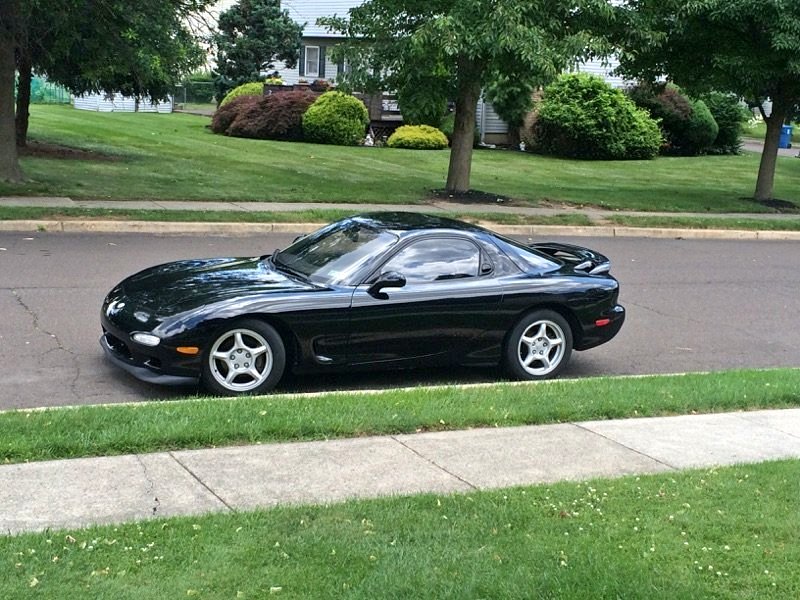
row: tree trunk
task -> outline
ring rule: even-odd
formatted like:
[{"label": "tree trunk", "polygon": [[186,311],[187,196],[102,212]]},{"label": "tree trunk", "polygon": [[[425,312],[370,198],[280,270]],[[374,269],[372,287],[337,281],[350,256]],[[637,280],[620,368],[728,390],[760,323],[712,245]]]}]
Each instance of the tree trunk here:
[{"label": "tree trunk", "polygon": [[14,95],[14,84],[16,61],[15,57],[16,41],[16,21],[19,15],[19,9],[18,0],[2,0],[0,4],[0,180],[18,182],[22,180],[22,173],[19,166],[15,138]]},{"label": "tree trunk", "polygon": [[463,193],[469,190],[470,183],[471,163],[474,140],[474,133],[476,122],[476,111],[481,89],[480,79],[481,69],[475,62],[465,58],[460,58],[458,68],[458,83],[452,144],[446,187],[447,192]]},{"label": "tree trunk", "polygon": [[17,89],[16,112],[16,147],[21,148],[26,147],[29,122],[29,110],[31,97],[32,67],[30,56],[27,50],[21,48],[18,55],[17,66],[19,76]]},{"label": "tree trunk", "polygon": [[770,116],[765,119],[767,128],[759,169],[754,199],[761,202],[773,199],[774,178],[778,152],[779,140],[783,123],[789,111],[782,101],[774,100]]}]

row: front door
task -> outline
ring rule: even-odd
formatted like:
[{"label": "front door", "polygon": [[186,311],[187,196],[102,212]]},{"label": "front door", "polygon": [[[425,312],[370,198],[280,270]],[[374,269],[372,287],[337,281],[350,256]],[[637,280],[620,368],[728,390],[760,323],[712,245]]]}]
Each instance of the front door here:
[{"label": "front door", "polygon": [[[418,239],[401,248],[379,269],[353,292],[350,316],[350,337],[348,361],[352,366],[372,363],[457,362],[461,356],[471,351],[496,312],[502,298],[502,291],[491,274],[492,267],[477,245],[469,239],[452,237]],[[401,288],[384,288],[383,293],[372,295],[368,290],[379,274],[395,271],[405,277],[406,285]]]}]

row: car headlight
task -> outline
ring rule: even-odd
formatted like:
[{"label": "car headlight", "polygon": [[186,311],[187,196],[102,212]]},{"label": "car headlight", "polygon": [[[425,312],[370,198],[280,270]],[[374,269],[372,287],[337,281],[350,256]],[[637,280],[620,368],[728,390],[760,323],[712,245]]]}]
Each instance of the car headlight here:
[{"label": "car headlight", "polygon": [[152,347],[157,346],[160,342],[160,338],[157,336],[150,333],[136,332],[131,335],[132,340],[136,342],[143,345]]}]

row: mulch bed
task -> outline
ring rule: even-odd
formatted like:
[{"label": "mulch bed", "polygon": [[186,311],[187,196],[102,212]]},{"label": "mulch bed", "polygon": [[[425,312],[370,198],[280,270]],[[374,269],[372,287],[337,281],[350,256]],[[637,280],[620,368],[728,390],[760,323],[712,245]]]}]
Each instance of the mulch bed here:
[{"label": "mulch bed", "polygon": [[70,160],[103,161],[117,161],[122,159],[119,157],[92,151],[41,142],[29,141],[26,147],[18,148],[19,156],[51,159]]},{"label": "mulch bed", "polygon": [[443,189],[435,189],[430,191],[435,199],[464,203],[489,204],[495,205],[498,204],[506,204],[512,202],[512,198],[498,194],[486,192],[479,190],[469,190],[465,192],[453,192]]}]

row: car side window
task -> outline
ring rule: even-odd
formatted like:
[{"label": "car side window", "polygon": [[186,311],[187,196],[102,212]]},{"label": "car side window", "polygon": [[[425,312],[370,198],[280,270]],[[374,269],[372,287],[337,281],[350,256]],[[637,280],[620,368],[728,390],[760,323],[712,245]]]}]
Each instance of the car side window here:
[{"label": "car side window", "polygon": [[476,277],[479,275],[480,261],[480,250],[476,245],[468,241],[451,238],[438,238],[417,241],[402,249],[383,266],[381,272],[395,271],[403,275],[408,283],[424,283]]}]

